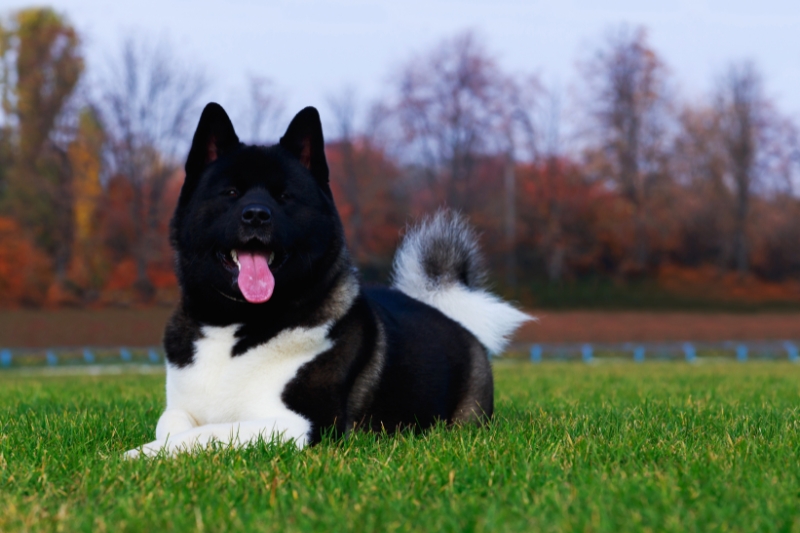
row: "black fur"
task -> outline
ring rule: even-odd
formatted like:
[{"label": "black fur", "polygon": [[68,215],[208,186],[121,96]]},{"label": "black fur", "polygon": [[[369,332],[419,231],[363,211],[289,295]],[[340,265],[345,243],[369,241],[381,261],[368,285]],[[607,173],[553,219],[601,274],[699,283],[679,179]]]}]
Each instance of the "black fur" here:
[{"label": "black fur", "polygon": [[[340,435],[358,425],[375,430],[429,426],[436,421],[482,420],[492,415],[492,381],[485,350],[471,333],[436,309],[389,288],[360,289],[347,251],[342,227],[329,186],[323,135],[317,110],[308,107],[296,115],[278,145],[266,147],[241,144],[227,115],[218,104],[209,104],[203,112],[186,165],[186,178],[170,228],[183,300],[165,330],[165,345],[169,362],[180,367],[192,364],[195,341],[202,336],[201,325],[240,325],[231,358],[266,342],[288,328],[313,327],[334,321],[329,335],[334,347],[303,366],[281,394],[285,405],[312,422],[311,442],[318,442],[324,432],[333,428]],[[275,290],[271,298],[261,305],[244,301],[227,253],[233,249],[274,251]],[[242,224],[242,210],[255,202],[271,212],[270,222],[256,226]],[[449,264],[467,264],[462,255],[472,253],[465,244],[443,260]],[[480,282],[480,272],[466,270],[456,275],[471,285]]]}]

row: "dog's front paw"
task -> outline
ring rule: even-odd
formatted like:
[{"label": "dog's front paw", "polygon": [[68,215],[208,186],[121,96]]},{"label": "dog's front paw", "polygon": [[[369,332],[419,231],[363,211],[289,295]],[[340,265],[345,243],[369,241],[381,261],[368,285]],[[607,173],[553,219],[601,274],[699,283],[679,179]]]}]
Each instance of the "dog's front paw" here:
[{"label": "dog's front paw", "polygon": [[157,440],[143,445],[137,448],[125,452],[124,457],[127,459],[135,459],[141,456],[148,457],[153,457],[159,454],[163,449],[164,451],[167,442]]}]

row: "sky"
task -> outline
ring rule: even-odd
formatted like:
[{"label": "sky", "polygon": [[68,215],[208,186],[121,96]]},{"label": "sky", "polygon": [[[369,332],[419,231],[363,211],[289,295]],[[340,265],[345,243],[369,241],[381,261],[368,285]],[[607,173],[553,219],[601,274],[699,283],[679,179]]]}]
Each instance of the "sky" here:
[{"label": "sky", "polygon": [[[548,86],[566,93],[580,83],[575,64],[599,44],[610,28],[622,24],[646,26],[651,43],[669,66],[680,94],[689,100],[708,92],[730,61],[753,60],[764,75],[767,92],[784,112],[800,119],[800,0],[679,0],[654,2],[645,0],[561,0],[557,2],[500,0],[406,0],[390,2],[371,2],[360,0],[224,0],[114,0],[55,0],[50,5],[67,16],[83,35],[90,74],[118,49],[122,36],[136,33],[158,41],[166,37],[182,60],[203,66],[212,81],[208,98],[234,108],[243,98],[247,75],[266,76],[275,82],[287,105],[286,120],[304,105],[319,107],[326,128],[330,126],[328,97],[352,86],[363,104],[387,92],[392,71],[442,40],[464,30],[475,30],[507,71],[520,74],[537,73]],[[30,5],[16,0],[0,0],[0,13]]]}]

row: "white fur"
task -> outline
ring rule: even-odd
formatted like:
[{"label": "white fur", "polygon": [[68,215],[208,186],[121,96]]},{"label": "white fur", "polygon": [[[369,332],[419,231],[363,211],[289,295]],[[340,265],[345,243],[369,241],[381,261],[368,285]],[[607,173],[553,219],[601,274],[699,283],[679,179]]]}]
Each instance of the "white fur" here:
[{"label": "white fur", "polygon": [[423,268],[418,235],[412,235],[410,241],[405,243],[395,258],[394,275],[394,287],[411,297],[421,301],[435,308],[470,331],[492,354],[499,354],[505,349],[514,331],[524,322],[535,319],[485,290],[470,289],[457,282],[443,284],[426,276]]},{"label": "white fur", "polygon": [[[313,328],[297,328],[284,331],[265,344],[255,347],[233,358],[230,353],[237,340],[234,334],[239,326],[217,327],[204,326],[202,330],[203,337],[196,341],[194,359],[190,365],[182,368],[167,364],[167,407],[157,425],[155,441],[142,446],[142,452],[147,455],[154,455],[163,449],[170,453],[205,445],[212,441],[235,446],[242,446],[255,441],[260,437],[268,441],[275,437],[285,440],[293,440],[300,448],[307,443],[311,426],[308,420],[286,407],[281,398],[284,388],[295,376],[300,367],[333,346],[327,334],[331,324]],[[134,458],[140,452],[132,449],[127,455]]]}]

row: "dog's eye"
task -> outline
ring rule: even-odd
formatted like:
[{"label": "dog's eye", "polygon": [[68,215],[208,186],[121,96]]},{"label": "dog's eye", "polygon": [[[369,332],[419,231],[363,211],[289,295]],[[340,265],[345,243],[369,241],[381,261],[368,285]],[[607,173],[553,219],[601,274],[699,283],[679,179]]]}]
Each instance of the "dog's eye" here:
[{"label": "dog's eye", "polygon": [[228,188],[223,191],[222,195],[228,197],[236,197],[240,194],[239,193],[238,189],[231,187],[232,188]]}]

